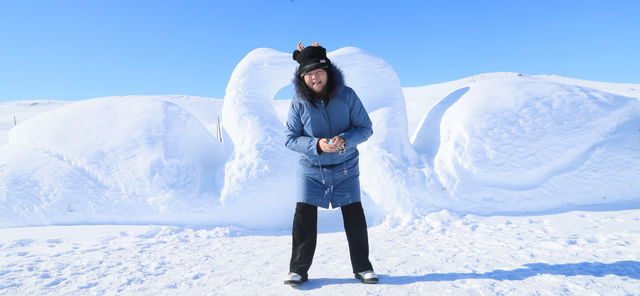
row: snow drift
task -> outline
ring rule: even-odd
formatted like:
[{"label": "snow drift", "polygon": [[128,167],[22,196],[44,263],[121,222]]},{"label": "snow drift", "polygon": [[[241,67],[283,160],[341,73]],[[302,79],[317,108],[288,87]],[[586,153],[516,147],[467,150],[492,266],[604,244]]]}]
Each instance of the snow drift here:
[{"label": "snow drift", "polygon": [[29,119],[12,129],[9,135],[9,144],[2,147],[0,157],[0,225],[11,226],[30,224],[120,222],[163,221],[161,216],[196,211],[203,205],[215,204],[220,188],[216,175],[225,160],[224,146],[192,115],[177,105],[166,101],[150,99],[109,98],[76,102]]},{"label": "snow drift", "polygon": [[434,171],[451,198],[450,207],[457,210],[481,213],[540,211],[559,207],[628,201],[640,197],[640,131],[640,106],[638,100],[582,87],[555,83],[524,76],[493,78],[486,77],[454,92],[445,98],[428,113],[414,136],[414,143],[428,163],[433,163]]},{"label": "snow drift", "polygon": [[[204,98],[131,96],[104,98],[71,103],[30,118],[10,130],[7,144],[0,147],[0,227],[32,225],[90,223],[151,223],[236,225],[255,228],[289,228],[294,206],[293,186],[297,155],[284,147],[284,108],[274,108],[273,98],[277,91],[290,83],[296,65],[289,54],[269,49],[256,49],[238,64],[231,77],[224,101]],[[529,76],[512,73],[487,74],[441,84],[403,90],[393,68],[379,57],[356,48],[344,48],[328,54],[333,62],[344,71],[346,82],[358,93],[373,122],[374,136],[359,147],[363,201],[381,211],[381,217],[367,209],[368,218],[397,217],[408,219],[441,209],[483,214],[536,212],[553,209],[570,209],[577,205],[613,204],[640,200],[640,100],[620,94],[635,94],[625,86],[582,82],[550,76]],[[222,114],[224,145],[214,137],[219,110]]]}]

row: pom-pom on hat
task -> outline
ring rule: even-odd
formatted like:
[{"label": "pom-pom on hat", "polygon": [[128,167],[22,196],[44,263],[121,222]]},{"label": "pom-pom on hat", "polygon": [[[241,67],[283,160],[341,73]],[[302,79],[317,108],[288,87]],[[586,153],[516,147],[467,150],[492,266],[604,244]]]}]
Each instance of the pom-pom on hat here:
[{"label": "pom-pom on hat", "polygon": [[317,42],[313,42],[312,46],[305,48],[302,43],[298,43],[297,47],[298,49],[293,52],[293,59],[297,61],[300,64],[296,73],[298,77],[302,77],[308,72],[318,69],[328,69],[331,65],[331,61],[327,58],[326,53],[326,49],[320,46],[319,46]]}]

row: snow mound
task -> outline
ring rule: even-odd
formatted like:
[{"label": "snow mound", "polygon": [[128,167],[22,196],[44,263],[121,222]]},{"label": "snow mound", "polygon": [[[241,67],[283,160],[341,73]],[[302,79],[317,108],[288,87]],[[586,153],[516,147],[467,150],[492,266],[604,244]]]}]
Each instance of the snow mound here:
[{"label": "snow mound", "polygon": [[9,132],[9,144],[2,147],[0,159],[0,186],[5,187],[0,192],[0,226],[35,224],[95,223],[106,222],[171,221],[171,214],[193,212],[195,204],[203,207],[215,205],[221,187],[216,176],[225,161],[225,148],[193,115],[177,105],[166,101],[142,97],[134,99],[124,97],[88,100],[69,104],[22,122]]},{"label": "snow mound", "polygon": [[[225,129],[233,142],[234,152],[225,169],[225,186],[222,193],[222,201],[226,207],[235,207],[251,214],[262,225],[287,217],[282,223],[290,224],[289,214],[295,199],[294,185],[297,155],[284,147],[284,126],[275,111],[273,102],[276,92],[290,83],[297,64],[291,59],[290,54],[270,49],[261,48],[250,52],[236,67],[228,85],[223,108],[223,117]],[[328,54],[333,63],[342,70],[347,84],[355,90],[372,118],[374,133],[371,139],[359,147],[361,151],[361,179],[363,192],[386,212],[401,214],[412,210],[411,196],[417,187],[424,189],[424,175],[420,168],[420,158],[415,152],[408,139],[406,113],[399,79],[391,66],[380,58],[357,48],[350,47],[337,50]]]},{"label": "snow mound", "polygon": [[404,215],[411,212],[416,207],[411,197],[417,193],[427,191],[423,164],[409,141],[407,129],[407,116],[403,94],[400,81],[394,69],[382,58],[358,48],[347,47],[335,51],[328,54],[333,63],[343,70],[346,84],[355,90],[372,120],[374,133],[370,139],[358,147],[361,153],[360,158],[362,190],[381,208],[387,213],[397,215]]},{"label": "snow mound", "polygon": [[232,142],[233,152],[225,167],[224,182],[221,198],[222,203],[229,211],[237,214],[232,223],[257,227],[271,226],[284,227],[291,223],[291,211],[295,206],[295,180],[296,154],[285,147],[284,126],[279,119],[272,104],[275,94],[283,87],[290,84],[296,64],[289,54],[266,48],[259,48],[249,53],[235,68],[228,84],[222,109],[223,125]]},{"label": "snow mound", "polygon": [[451,93],[430,110],[414,135],[413,145],[433,168],[450,199],[447,206],[453,209],[476,213],[529,212],[576,205],[612,203],[640,198],[640,135],[640,102],[635,99],[581,87],[516,76],[508,77],[484,76]]},{"label": "snow mound", "polygon": [[66,101],[46,100],[23,100],[25,101],[0,102],[0,146],[4,145],[8,143],[8,132],[18,123],[20,123],[32,117],[42,113],[65,105],[70,103]]}]

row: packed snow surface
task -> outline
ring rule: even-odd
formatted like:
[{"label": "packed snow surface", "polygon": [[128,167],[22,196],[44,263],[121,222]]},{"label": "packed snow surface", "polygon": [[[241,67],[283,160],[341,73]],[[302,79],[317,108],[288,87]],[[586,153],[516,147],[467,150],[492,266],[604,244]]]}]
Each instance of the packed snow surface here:
[{"label": "packed snow surface", "polygon": [[308,295],[607,295],[640,295],[640,289],[640,210],[607,212],[570,212],[552,215],[521,217],[458,215],[445,210],[429,214],[409,225],[398,227],[386,223],[369,227],[370,259],[381,280],[378,285],[363,285],[352,276],[345,234],[340,231],[320,233],[308,282],[296,289],[282,284],[288,270],[291,236],[287,231],[248,232],[229,227],[137,226],[125,225],[77,226],[58,226],[0,229],[0,295]]}]

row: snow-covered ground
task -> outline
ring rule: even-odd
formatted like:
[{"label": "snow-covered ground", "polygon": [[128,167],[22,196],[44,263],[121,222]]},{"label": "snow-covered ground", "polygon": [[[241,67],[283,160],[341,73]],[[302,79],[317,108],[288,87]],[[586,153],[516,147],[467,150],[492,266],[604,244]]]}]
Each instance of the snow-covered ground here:
[{"label": "snow-covered ground", "polygon": [[[320,210],[320,235],[310,281],[299,289],[314,294],[433,295],[451,294],[640,295],[640,262],[637,250],[640,222],[640,85],[593,82],[551,75],[530,76],[517,73],[487,73],[455,81],[421,87],[402,88],[393,68],[380,58],[356,48],[343,48],[328,55],[344,71],[346,82],[358,92],[374,123],[374,137],[359,147],[363,201],[369,224],[372,262],[382,280],[377,286],[363,286],[352,279],[339,210]],[[292,183],[297,155],[284,147],[283,132],[289,101],[272,99],[280,89],[290,84],[295,64],[287,53],[258,48],[239,63],[231,77],[224,100],[189,96],[120,96],[74,102],[52,101],[23,101],[0,103],[0,287],[0,295],[65,294],[89,295],[114,294],[278,295],[302,292],[282,285],[290,254],[290,228],[294,204]]]},{"label": "snow-covered ground", "polygon": [[345,234],[336,229],[329,229],[320,235],[309,282],[297,289],[281,284],[287,271],[291,237],[287,232],[253,232],[224,227],[132,226],[113,225],[101,226],[58,226],[0,229],[0,294],[13,295],[300,295],[606,295],[640,295],[640,209],[610,212],[569,212],[557,215],[508,217],[502,216],[482,217],[470,215],[461,216],[445,211],[430,214],[408,226],[400,227],[385,223],[370,227],[371,260],[381,279],[380,284],[364,286],[352,277]]}]

